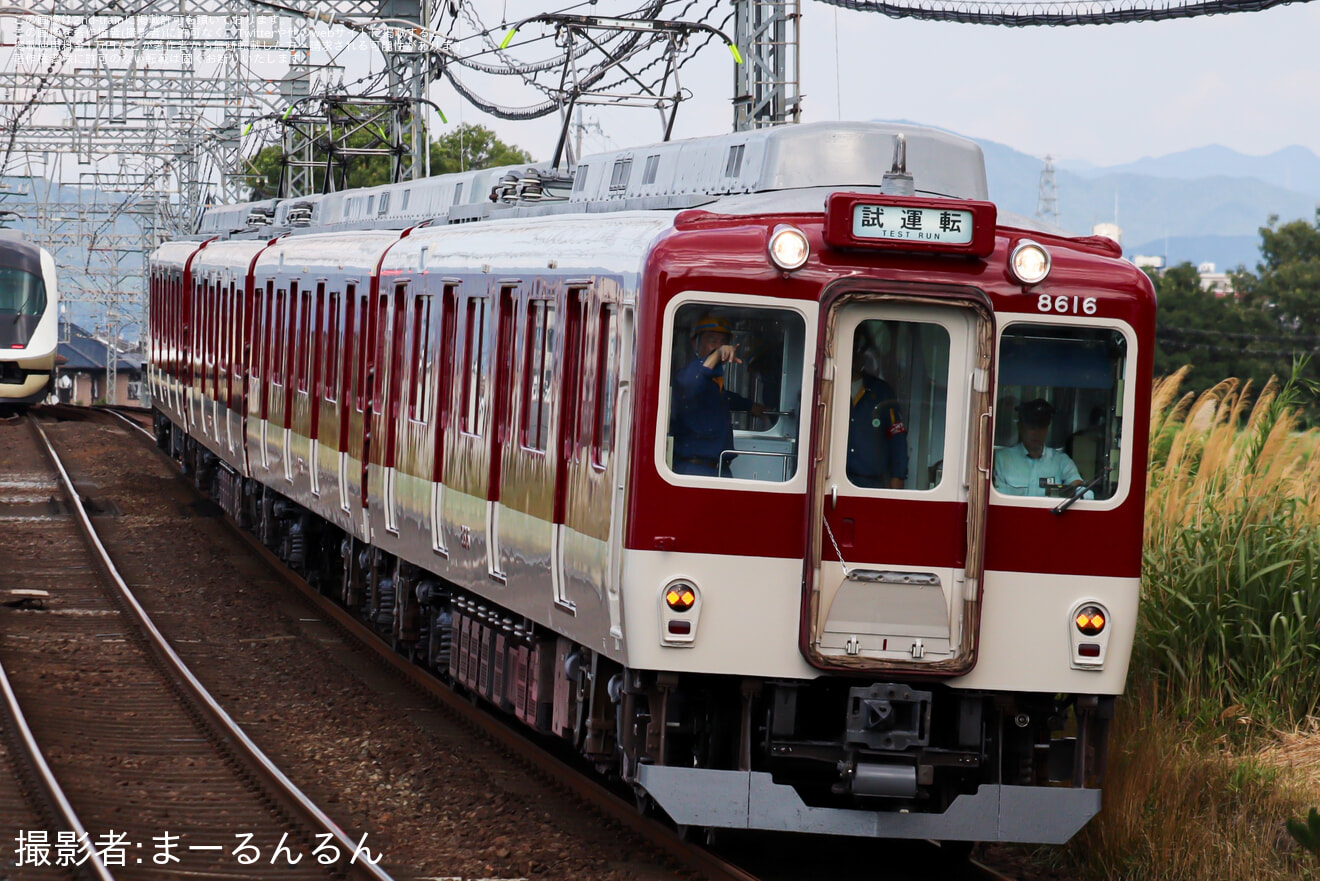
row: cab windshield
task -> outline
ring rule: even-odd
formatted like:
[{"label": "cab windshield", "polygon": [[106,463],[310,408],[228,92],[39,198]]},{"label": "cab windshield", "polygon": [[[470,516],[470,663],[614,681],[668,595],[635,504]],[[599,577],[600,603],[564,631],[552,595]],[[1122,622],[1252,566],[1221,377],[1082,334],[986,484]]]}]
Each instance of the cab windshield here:
[{"label": "cab windshield", "polygon": [[20,269],[9,267],[0,267],[0,313],[22,316],[36,316],[45,311],[46,299],[43,280],[38,276]]},{"label": "cab windshield", "polygon": [[799,445],[799,411],[802,392],[805,322],[799,313],[786,309],[689,303],[676,310],[670,343],[669,410],[665,456],[666,465],[674,474],[786,483],[797,473]]},{"label": "cab windshield", "polygon": [[1015,324],[1004,330],[1000,345],[995,431],[994,489],[1005,496],[1058,497],[1072,496],[1080,486],[1088,488],[1083,498],[1101,500],[1113,498],[1121,484],[1120,464],[1124,435],[1123,416],[1127,346],[1125,337],[1114,329],[1025,324]]}]

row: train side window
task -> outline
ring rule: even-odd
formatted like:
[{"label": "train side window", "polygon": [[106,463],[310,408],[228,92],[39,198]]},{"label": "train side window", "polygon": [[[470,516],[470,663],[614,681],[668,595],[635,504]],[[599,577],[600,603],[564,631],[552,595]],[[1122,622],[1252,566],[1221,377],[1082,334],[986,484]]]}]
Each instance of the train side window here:
[{"label": "train side window", "polygon": [[328,332],[325,322],[326,290],[326,283],[322,281],[317,283],[315,300],[314,317],[309,329],[312,339],[308,370],[311,377],[309,382],[313,400],[319,400],[322,394],[324,375],[322,368],[322,354]]},{"label": "train side window", "polygon": [[228,367],[229,343],[228,332],[230,325],[230,301],[227,287],[222,283],[217,286],[217,321],[215,331],[216,365],[216,376],[217,380],[214,398],[227,404],[228,384]]},{"label": "train side window", "polygon": [[468,300],[464,336],[465,370],[460,423],[461,432],[480,436],[484,416],[489,354],[486,343],[486,327],[488,311],[488,297],[473,297]]},{"label": "train side window", "polygon": [[595,397],[596,415],[594,422],[592,450],[593,464],[603,467],[607,464],[612,450],[614,429],[614,413],[618,374],[617,305],[606,304],[601,307],[597,340],[597,385]]},{"label": "train side window", "polygon": [[1048,324],[1012,324],[1003,331],[1000,342],[995,429],[994,489],[1005,496],[1058,497],[1069,496],[1077,485],[1090,485],[1085,499],[1105,500],[1115,497],[1125,476],[1119,472],[1125,443],[1123,417],[1125,403],[1128,350],[1126,337],[1116,329]]},{"label": "train side window", "polygon": [[438,448],[445,429],[449,427],[452,408],[452,398],[458,327],[457,311],[458,295],[458,284],[447,284],[444,289],[441,330],[441,348],[437,366],[438,374],[437,391],[439,422],[440,431],[436,435]]},{"label": "train side window", "polygon": [[553,383],[551,373],[555,348],[555,306],[550,300],[528,300],[523,371],[523,418],[521,442],[524,447],[543,452],[548,447]]},{"label": "train side window", "polygon": [[194,284],[190,306],[189,339],[190,350],[189,355],[190,379],[195,375],[202,359],[201,343],[203,338],[204,310],[204,285],[200,278]]},{"label": "train side window", "polygon": [[229,384],[227,395],[231,409],[236,403],[238,398],[239,378],[242,360],[242,353],[240,347],[241,335],[240,331],[243,319],[243,306],[241,293],[232,279],[229,288],[229,322],[228,337],[226,342],[228,354]]},{"label": "train side window", "polygon": [[205,365],[212,368],[215,363],[215,352],[214,337],[216,313],[216,305],[215,301],[216,289],[214,282],[208,281],[205,286],[203,303],[202,350]]},{"label": "train side window", "polygon": [[281,373],[286,389],[292,389],[299,381],[299,367],[301,360],[299,356],[302,350],[299,340],[300,293],[297,282],[291,282],[286,304],[287,316],[286,334],[283,338],[283,364]]},{"label": "train side window", "polygon": [[275,305],[275,320],[272,349],[271,382],[277,385],[284,385],[284,356],[287,346],[285,327],[287,307],[287,292],[282,288],[276,290]]},{"label": "train side window", "polygon": [[369,328],[368,324],[369,312],[368,296],[364,295],[358,299],[357,318],[357,332],[355,338],[357,353],[354,381],[355,389],[355,408],[360,412],[364,412],[367,406],[366,397],[366,387],[369,340]]},{"label": "train side window", "polygon": [[344,301],[344,327],[341,350],[341,363],[339,368],[341,401],[346,407],[354,390],[354,347],[356,338],[359,334],[356,307],[357,301],[355,284],[348,283],[345,290]]},{"label": "train side window", "polygon": [[785,483],[797,474],[806,328],[802,314],[788,309],[722,305],[694,302],[681,305],[674,314],[670,340],[669,406],[661,417],[668,418],[665,463],[674,474]]},{"label": "train side window", "polygon": [[340,324],[341,316],[341,294],[332,291],[329,295],[327,319],[324,332],[326,336],[323,376],[323,395],[325,400],[332,402],[338,401],[340,351],[343,329]]},{"label": "train side window", "polygon": [[297,357],[296,366],[298,391],[307,392],[309,388],[309,382],[311,351],[311,333],[310,322],[312,298],[312,293],[308,290],[301,290],[296,300],[298,307],[298,323],[296,336],[297,346]]},{"label": "train side window", "polygon": [[273,374],[272,353],[274,346],[272,335],[274,312],[275,296],[274,281],[267,281],[265,288],[263,303],[260,309],[261,331],[261,342],[260,375],[264,382],[271,383],[274,379]]},{"label": "train side window", "polygon": [[407,401],[400,398],[404,388],[402,384],[408,365],[405,357],[408,353],[408,342],[405,338],[406,303],[408,296],[408,284],[402,283],[395,286],[393,298],[388,307],[389,325],[385,326],[386,346],[380,350],[382,358],[388,351],[387,365],[377,369],[385,371],[378,374],[377,381],[378,388],[384,387],[378,396],[383,408],[377,411],[383,414],[396,414],[402,411],[406,412]]},{"label": "train side window", "polygon": [[395,384],[394,371],[390,369],[392,361],[397,361],[397,352],[398,346],[394,344],[394,323],[392,312],[397,312],[397,304],[406,292],[406,285],[395,285],[393,305],[388,293],[379,293],[377,301],[375,345],[371,394],[375,413],[382,414],[386,412],[387,381],[391,384]]},{"label": "train side window", "polygon": [[429,406],[433,396],[429,392],[430,323],[431,295],[419,294],[413,300],[412,331],[412,340],[408,386],[410,420],[424,422],[430,419]]}]

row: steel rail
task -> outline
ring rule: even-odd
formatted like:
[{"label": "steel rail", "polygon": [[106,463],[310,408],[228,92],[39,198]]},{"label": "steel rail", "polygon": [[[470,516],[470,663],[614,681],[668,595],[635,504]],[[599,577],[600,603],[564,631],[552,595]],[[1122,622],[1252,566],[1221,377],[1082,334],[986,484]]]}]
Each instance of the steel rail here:
[{"label": "steel rail", "polygon": [[23,750],[20,760],[27,759],[35,773],[37,785],[62,822],[75,836],[87,853],[86,867],[98,881],[116,881],[93,846],[89,836],[50,768],[29,726],[4,668],[0,664],[0,690],[3,694],[7,729],[15,734]]},{"label": "steel rail", "polygon": [[[149,431],[141,425],[123,413],[116,407],[105,406],[96,408],[97,411],[104,412],[116,417],[126,425],[131,428],[139,432],[155,444],[155,436]],[[133,408],[137,410],[141,408]]]},{"label": "steel rail", "polygon": [[[238,527],[226,513],[222,518],[228,528],[270,567],[273,573],[326,615],[331,622],[409,682],[437,700],[453,715],[493,742],[499,748],[543,773],[557,785],[625,827],[667,856],[699,872],[711,881],[761,881],[757,877],[703,849],[696,848],[680,839],[673,830],[645,817],[632,805],[478,707],[473,705],[431,674],[396,653],[371,630],[330,599],[319,594],[249,532]],[[150,440],[154,452],[164,455],[155,445],[153,435],[124,415],[106,408],[122,422]]]},{"label": "steel rail", "polygon": [[[359,845],[354,841],[286,776],[247,735],[199,682],[166,640],[119,573],[94,527],[68,473],[48,437],[35,416],[29,415],[29,419],[43,444],[46,454],[58,473],[65,492],[70,501],[78,527],[93,550],[98,565],[113,585],[116,593],[145,636],[153,653],[210,723],[230,740],[229,747],[264,777],[267,788],[307,823],[333,835],[336,842],[348,854],[356,854]],[[364,875],[374,881],[394,881],[390,875],[368,860],[351,863],[348,871]]]}]

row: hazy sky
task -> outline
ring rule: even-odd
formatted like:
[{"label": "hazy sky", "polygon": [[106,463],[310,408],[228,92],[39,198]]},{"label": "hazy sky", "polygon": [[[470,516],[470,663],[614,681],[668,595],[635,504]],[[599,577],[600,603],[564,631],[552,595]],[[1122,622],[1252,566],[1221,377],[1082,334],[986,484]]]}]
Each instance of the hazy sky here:
[{"label": "hazy sky", "polygon": [[[804,121],[907,119],[1005,143],[1028,153],[1109,165],[1215,143],[1258,156],[1295,144],[1320,152],[1320,4],[1299,4],[1266,11],[1165,22],[1065,28],[1006,28],[897,20],[802,0],[801,67]],[[720,133],[731,130],[732,58],[724,48],[712,44],[682,70],[682,82],[694,95],[680,110],[675,138]],[[541,158],[548,158],[557,136],[557,121],[510,122],[489,118],[463,103],[448,84],[437,84],[431,93],[451,121],[481,122]],[[662,135],[655,111],[588,111],[604,132],[587,138],[586,151],[654,142]],[[490,1],[478,4],[488,27],[549,7],[544,3]],[[535,104],[538,94],[513,87],[500,95],[510,105]],[[601,2],[593,11],[606,14],[636,5]]]}]

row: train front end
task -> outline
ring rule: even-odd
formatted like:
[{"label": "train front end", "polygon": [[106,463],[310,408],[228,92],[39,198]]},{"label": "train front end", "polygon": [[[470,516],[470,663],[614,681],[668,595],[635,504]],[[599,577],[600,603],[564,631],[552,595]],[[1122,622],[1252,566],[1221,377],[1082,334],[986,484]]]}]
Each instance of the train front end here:
[{"label": "train front end", "polygon": [[858,131],[827,143],[835,181],[851,155],[860,167],[896,140],[908,151],[875,186],[811,186],[823,163],[808,131],[782,137],[765,164],[790,185],[684,213],[652,252],[639,306],[639,389],[632,476],[624,585],[629,668],[657,671],[632,683],[645,712],[630,733],[640,787],[681,825],[947,840],[1066,841],[1099,810],[1109,719],[1125,681],[1137,615],[1154,315],[1151,284],[1108,240],[1067,238],[1002,216],[987,198],[978,147],[938,133]]},{"label": "train front end", "polygon": [[52,390],[58,334],[58,305],[56,268],[52,256],[42,248],[25,241],[18,235],[11,233],[0,238],[0,406],[24,406],[41,402]]}]

